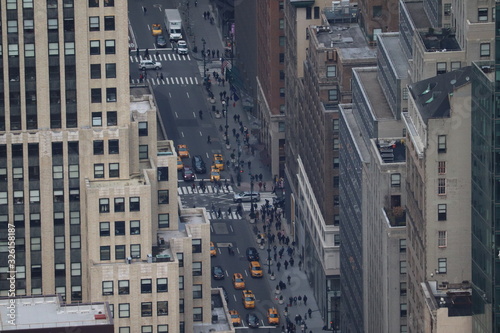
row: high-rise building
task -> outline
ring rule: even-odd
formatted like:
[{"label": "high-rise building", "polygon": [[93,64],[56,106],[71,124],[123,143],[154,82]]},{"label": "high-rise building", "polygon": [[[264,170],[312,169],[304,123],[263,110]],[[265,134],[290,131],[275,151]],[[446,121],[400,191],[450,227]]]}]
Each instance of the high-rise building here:
[{"label": "high-rise building", "polygon": [[204,209],[178,210],[176,156],[173,142],[167,139],[159,120],[154,98],[147,87],[129,88],[128,10],[126,1],[102,0],[46,0],[0,0],[1,42],[0,93],[0,285],[0,296],[9,296],[8,265],[8,236],[15,236],[16,270],[15,294],[19,296],[59,294],[66,302],[108,302],[114,315],[115,332],[192,332],[195,325],[211,323],[209,236],[209,224]]}]

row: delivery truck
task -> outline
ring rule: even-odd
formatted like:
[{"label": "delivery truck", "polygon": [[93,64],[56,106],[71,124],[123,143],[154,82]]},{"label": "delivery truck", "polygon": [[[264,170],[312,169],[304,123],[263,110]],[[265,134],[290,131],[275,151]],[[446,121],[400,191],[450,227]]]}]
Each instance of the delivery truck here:
[{"label": "delivery truck", "polygon": [[169,37],[170,41],[177,41],[182,39],[182,22],[180,14],[177,9],[165,9],[165,21],[166,31]]}]

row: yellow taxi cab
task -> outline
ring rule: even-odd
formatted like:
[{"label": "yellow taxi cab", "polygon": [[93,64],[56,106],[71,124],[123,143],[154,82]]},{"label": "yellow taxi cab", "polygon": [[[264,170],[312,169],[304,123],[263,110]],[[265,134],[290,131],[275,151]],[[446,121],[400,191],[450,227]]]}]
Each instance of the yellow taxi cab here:
[{"label": "yellow taxi cab", "polygon": [[245,309],[248,309],[255,308],[255,297],[252,291],[250,290],[243,290],[242,293],[243,304]]},{"label": "yellow taxi cab", "polygon": [[152,29],[151,29],[153,37],[154,36],[161,35],[162,33],[162,29],[161,24],[152,24]]},{"label": "yellow taxi cab", "polygon": [[237,289],[244,289],[245,287],[245,282],[241,273],[234,273],[232,279],[234,288]]},{"label": "yellow taxi cab", "polygon": [[222,154],[214,154],[214,164],[219,170],[223,171],[224,169],[224,162]]},{"label": "yellow taxi cab", "polygon": [[251,276],[255,278],[257,277],[261,277],[263,276],[263,272],[259,262],[257,261],[251,261],[249,264],[249,268]]},{"label": "yellow taxi cab", "polygon": [[181,144],[177,146],[178,154],[181,158],[189,157],[189,152],[186,145]]},{"label": "yellow taxi cab", "polygon": [[182,160],[179,155],[178,157],[177,155],[177,169],[178,171],[182,171],[184,167],[183,161]]},{"label": "yellow taxi cab", "polygon": [[210,242],[210,255],[212,256],[216,256],[217,254],[217,250],[213,242]]},{"label": "yellow taxi cab", "polygon": [[269,308],[267,314],[267,318],[269,326],[270,325],[279,325],[279,315],[277,309],[273,308]]},{"label": "yellow taxi cab", "polygon": [[216,168],[212,167],[210,177],[210,181],[219,181],[220,179],[220,172],[218,168]]},{"label": "yellow taxi cab", "polygon": [[241,318],[238,312],[239,311],[234,310],[230,310],[229,312],[230,316],[233,326],[240,326],[241,324]]}]

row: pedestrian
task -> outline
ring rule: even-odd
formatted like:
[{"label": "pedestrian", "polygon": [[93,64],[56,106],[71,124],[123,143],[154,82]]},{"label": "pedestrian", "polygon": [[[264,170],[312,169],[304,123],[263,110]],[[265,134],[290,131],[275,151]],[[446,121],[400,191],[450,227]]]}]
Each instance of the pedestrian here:
[{"label": "pedestrian", "polygon": [[210,144],[211,144],[211,138],[209,134],[207,137],[207,143]]},{"label": "pedestrian", "polygon": [[229,207],[227,213],[228,211],[228,217],[231,216],[232,211],[231,208],[232,207]]},{"label": "pedestrian", "polygon": [[299,270],[303,269],[302,268],[302,261],[300,260],[298,264]]},{"label": "pedestrian", "polygon": [[266,182],[263,182],[263,188],[265,192],[266,190]]},{"label": "pedestrian", "polygon": [[225,80],[226,79],[222,78],[222,86],[225,87]]},{"label": "pedestrian", "polygon": [[193,193],[196,187],[195,183],[193,182],[192,186],[191,184],[192,189]]},{"label": "pedestrian", "polygon": [[247,163],[249,170],[251,167],[251,161],[247,161],[249,162]]},{"label": "pedestrian", "polygon": [[216,55],[217,53],[217,58],[220,58],[220,54],[218,49],[217,48]]},{"label": "pedestrian", "polygon": [[211,211],[214,215],[216,212],[216,208],[214,204],[212,203],[211,207]]},{"label": "pedestrian", "polygon": [[[309,319],[310,318],[311,320],[312,311],[310,307],[308,310]],[[306,302],[305,299],[306,296],[304,296],[304,304]]]},{"label": "pedestrian", "polygon": [[217,214],[219,219],[222,217],[221,208],[219,208]]},{"label": "pedestrian", "polygon": [[[298,300],[296,295],[295,297],[294,295],[293,300],[295,307],[297,304],[297,300]],[[298,319],[301,319],[300,315],[296,315],[300,318]]]},{"label": "pedestrian", "polygon": [[274,261],[278,260],[277,259],[277,253],[274,253]]},{"label": "pedestrian", "polygon": [[206,12],[205,10],[203,14],[204,20],[208,19],[207,18]]},{"label": "pedestrian", "polygon": [[285,271],[286,270],[287,270],[289,263],[286,259],[284,262]]},{"label": "pedestrian", "polygon": [[278,273],[280,271],[281,263],[279,260],[277,263],[277,267]]},{"label": "pedestrian", "polygon": [[299,324],[299,317],[300,317],[297,313],[295,316],[295,323],[298,324]]},{"label": "pedestrian", "polygon": [[215,50],[212,50],[212,58],[216,57],[215,56]]},{"label": "pedestrian", "polygon": [[139,59],[140,55],[140,50],[138,47],[136,50],[136,55]]},{"label": "pedestrian", "polygon": [[258,183],[259,189],[260,192],[263,184],[261,183],[263,182],[260,182]]},{"label": "pedestrian", "polygon": [[294,265],[294,260],[292,257],[289,261],[291,267],[295,266]]},{"label": "pedestrian", "polygon": [[261,180],[262,182],[263,176],[261,172],[259,175],[259,180]]},{"label": "pedestrian", "polygon": [[289,274],[287,278],[288,284],[289,286],[291,283],[291,277]]},{"label": "pedestrian", "polygon": [[[303,296],[304,305],[307,305],[307,299],[308,299],[306,295]],[[311,309],[308,310],[311,311]]]},{"label": "pedestrian", "polygon": [[223,94],[224,98],[226,98],[226,95],[227,93],[224,89]]},{"label": "pedestrian", "polygon": [[142,6],[142,9],[145,16],[147,12],[147,8],[144,6]]},{"label": "pedestrian", "polygon": [[298,304],[301,305],[302,303],[302,296],[299,295],[298,298]]},{"label": "pedestrian", "polygon": [[163,74],[161,71],[160,76],[160,78],[163,82],[164,78]]}]

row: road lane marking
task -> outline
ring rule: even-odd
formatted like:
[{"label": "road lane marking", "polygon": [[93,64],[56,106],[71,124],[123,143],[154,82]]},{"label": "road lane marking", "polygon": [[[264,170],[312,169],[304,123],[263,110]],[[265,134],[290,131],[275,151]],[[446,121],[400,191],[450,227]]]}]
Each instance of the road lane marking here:
[{"label": "road lane marking", "polygon": [[[209,155],[210,154],[206,153],[207,157],[207,159],[209,159]],[[201,134],[201,133],[200,132],[200,134]]]},{"label": "road lane marking", "polygon": [[244,270],[246,277],[248,277],[248,273],[247,270]]},{"label": "road lane marking", "polygon": [[[202,132],[200,131],[199,130],[200,136],[203,136]],[[207,156],[208,158],[208,154],[207,152]]]},{"label": "road lane marking", "polygon": [[167,54],[168,58],[168,60],[171,60],[171,54]]},{"label": "road lane marking", "polygon": [[198,84],[198,80],[196,76],[195,79],[196,84]]},{"label": "road lane marking", "polygon": [[177,84],[179,84],[179,81],[177,76],[175,79]]},{"label": "road lane marking", "polygon": [[186,92],[187,98],[190,98],[189,94],[190,93]]},{"label": "road lane marking", "polygon": [[229,227],[232,233],[233,232],[234,232],[232,225],[229,226]]},{"label": "road lane marking", "polygon": [[194,111],[193,112],[193,117],[196,118],[196,115]]},{"label": "road lane marking", "polygon": [[180,79],[180,83],[183,84],[184,84],[182,76]]},{"label": "road lane marking", "polygon": [[182,131],[181,133],[182,137],[184,137],[184,133]]},{"label": "road lane marking", "polygon": [[178,117],[178,116],[177,112],[174,112],[176,117],[177,119]]}]

